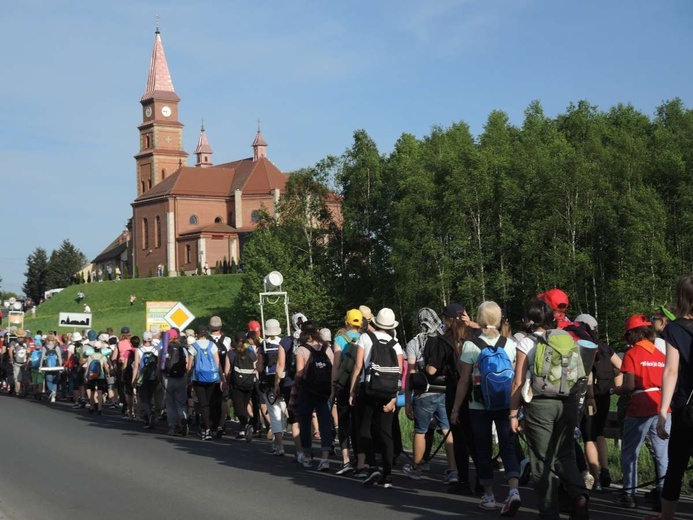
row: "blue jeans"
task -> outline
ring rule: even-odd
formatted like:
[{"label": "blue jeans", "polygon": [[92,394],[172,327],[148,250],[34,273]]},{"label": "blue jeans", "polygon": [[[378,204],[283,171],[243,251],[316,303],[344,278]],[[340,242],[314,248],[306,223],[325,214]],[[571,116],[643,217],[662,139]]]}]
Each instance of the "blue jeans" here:
[{"label": "blue jeans", "polygon": [[435,418],[439,429],[446,432],[450,427],[445,405],[445,393],[428,393],[414,399],[413,406],[414,423],[415,433],[420,434],[424,434],[427,432],[432,419]]},{"label": "blue jeans", "polygon": [[[657,470],[660,480],[656,486],[661,492],[663,484],[663,479],[667,472],[668,460],[668,440],[663,440],[658,436],[656,431],[658,415],[646,417],[626,417],[624,424],[622,444],[622,460],[623,486],[626,493],[633,494],[638,483],[638,456],[646,437],[649,437],[654,453]],[[667,416],[666,430],[670,432],[671,424],[671,414]]]},{"label": "blue jeans", "polygon": [[297,404],[299,419],[301,444],[305,453],[310,453],[312,442],[311,433],[312,429],[311,426],[312,414],[315,410],[321,438],[322,451],[332,451],[333,435],[332,422],[332,418],[327,396],[320,396],[310,392],[302,388],[299,392]]},{"label": "blue jeans", "polygon": [[57,392],[57,385],[60,377],[59,373],[52,372],[48,372],[46,375],[45,380],[48,391],[51,393]]},{"label": "blue jeans", "polygon": [[469,412],[475,440],[477,458],[476,462],[480,485],[488,486],[493,484],[493,462],[492,423],[495,423],[498,437],[499,451],[505,469],[504,476],[506,481],[511,478],[520,478],[519,463],[516,455],[514,434],[510,429],[509,410],[488,411],[470,409]]}]

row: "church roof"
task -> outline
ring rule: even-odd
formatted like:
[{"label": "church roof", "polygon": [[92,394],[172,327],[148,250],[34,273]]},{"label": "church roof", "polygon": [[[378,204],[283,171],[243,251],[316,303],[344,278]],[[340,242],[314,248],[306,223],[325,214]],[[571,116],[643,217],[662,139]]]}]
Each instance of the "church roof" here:
[{"label": "church roof", "polygon": [[282,172],[265,157],[255,161],[249,158],[207,168],[183,167],[137,198],[135,202],[140,202],[161,197],[176,196],[230,197],[234,195],[235,190],[242,190],[244,194],[267,194],[276,187],[283,191],[288,176]]},{"label": "church roof", "polygon": [[150,63],[150,67],[145,92],[141,99],[142,102],[154,99],[160,100],[179,101],[180,99],[175,92],[166,59],[159,30],[157,27],[154,46]]},{"label": "church roof", "polygon": [[181,236],[185,236],[203,234],[237,234],[237,229],[227,224],[221,223],[215,223],[215,224],[198,228],[181,234]]},{"label": "church roof", "polygon": [[195,155],[196,154],[204,153],[209,154],[213,153],[212,149],[208,142],[205,131],[204,126],[202,126],[199,138],[197,147],[195,151]]},{"label": "church roof", "polygon": [[127,248],[129,237],[129,233],[127,232],[122,233],[110,244],[96,257],[92,261],[94,264],[116,259],[120,257]]},{"label": "church roof", "polygon": [[252,144],[253,147],[258,146],[268,146],[267,143],[262,135],[262,133],[258,130],[257,134]]}]

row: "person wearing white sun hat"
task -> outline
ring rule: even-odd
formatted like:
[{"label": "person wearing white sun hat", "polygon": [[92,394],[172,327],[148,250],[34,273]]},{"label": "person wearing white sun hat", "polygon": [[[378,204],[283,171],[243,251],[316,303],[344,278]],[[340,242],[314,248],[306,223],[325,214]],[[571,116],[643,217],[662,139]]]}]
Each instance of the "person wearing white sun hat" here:
[{"label": "person wearing white sun hat", "polygon": [[[385,488],[392,487],[391,475],[394,453],[392,427],[397,395],[400,383],[403,350],[396,338],[395,330],[400,323],[395,319],[395,314],[390,308],[382,308],[373,320],[372,325],[375,330],[362,334],[357,342],[357,348],[350,389],[350,403],[356,406],[356,413],[358,428],[358,450],[366,454],[366,463],[371,467],[362,483],[367,486],[379,485]],[[371,425],[379,437],[382,450],[382,474],[375,464],[375,452]]]}]

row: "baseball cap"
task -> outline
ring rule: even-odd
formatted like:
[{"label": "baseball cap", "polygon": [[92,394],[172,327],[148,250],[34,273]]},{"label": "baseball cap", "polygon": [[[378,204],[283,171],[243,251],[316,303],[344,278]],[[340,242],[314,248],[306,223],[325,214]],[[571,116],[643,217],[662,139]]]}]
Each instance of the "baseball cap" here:
[{"label": "baseball cap", "polygon": [[345,320],[348,324],[353,325],[360,327],[363,321],[363,315],[360,310],[356,309],[349,309],[346,314]]},{"label": "baseball cap", "polygon": [[153,334],[159,334],[161,331],[160,326],[156,324],[150,326],[150,330],[149,331]]},{"label": "baseball cap", "polygon": [[331,332],[329,328],[321,328],[319,332],[321,338],[324,342],[328,342],[328,343],[332,341],[332,336]]},{"label": "baseball cap", "polygon": [[445,308],[443,312],[443,316],[455,318],[460,317],[465,313],[465,309],[463,305],[458,303],[449,303]]},{"label": "baseball cap", "polygon": [[586,325],[593,331],[597,329],[598,325],[596,319],[592,316],[588,314],[581,314],[575,318],[574,322],[578,323],[582,323]]},{"label": "baseball cap", "polygon": [[218,316],[213,316],[210,318],[209,327],[212,328],[221,328],[222,326],[222,321],[220,317]]},{"label": "baseball cap", "polygon": [[242,331],[235,334],[235,341],[238,342],[245,342],[247,339],[247,333]]},{"label": "baseball cap", "polygon": [[651,322],[649,321],[647,317],[641,314],[633,315],[628,318],[625,323],[624,329],[627,331],[633,330],[633,329],[645,326],[651,326]]},{"label": "baseball cap", "polygon": [[151,342],[153,338],[153,336],[151,332],[149,331],[144,331],[142,335],[142,341],[145,342]]},{"label": "baseball cap", "polygon": [[255,320],[252,320],[248,322],[248,330],[250,331],[254,331],[258,333],[261,333],[261,326],[259,322]]},{"label": "baseball cap", "polygon": [[121,329],[121,334],[130,334],[130,328],[126,326],[123,326]]},{"label": "baseball cap", "polygon": [[549,304],[554,311],[564,311],[568,308],[569,304],[569,299],[567,294],[562,290],[557,288],[553,288],[543,293],[538,294],[537,298],[542,300]]}]

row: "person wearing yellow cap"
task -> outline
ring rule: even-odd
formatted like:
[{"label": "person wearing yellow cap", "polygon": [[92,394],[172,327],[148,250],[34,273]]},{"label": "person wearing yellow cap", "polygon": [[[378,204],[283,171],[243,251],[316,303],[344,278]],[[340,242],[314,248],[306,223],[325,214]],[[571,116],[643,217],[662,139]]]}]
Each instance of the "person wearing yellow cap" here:
[{"label": "person wearing yellow cap", "polygon": [[333,389],[329,402],[336,402],[338,418],[338,436],[343,462],[336,474],[343,475],[354,471],[350,458],[349,450],[350,444],[358,455],[358,466],[365,467],[365,453],[358,453],[356,446],[356,424],[352,412],[352,408],[349,404],[349,384],[354,362],[356,344],[361,335],[360,330],[363,323],[363,315],[359,309],[350,309],[345,316],[345,328],[338,331],[333,341],[334,359],[332,370]]}]

